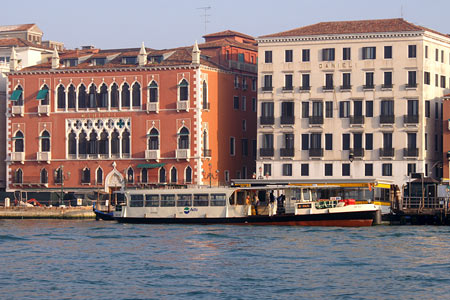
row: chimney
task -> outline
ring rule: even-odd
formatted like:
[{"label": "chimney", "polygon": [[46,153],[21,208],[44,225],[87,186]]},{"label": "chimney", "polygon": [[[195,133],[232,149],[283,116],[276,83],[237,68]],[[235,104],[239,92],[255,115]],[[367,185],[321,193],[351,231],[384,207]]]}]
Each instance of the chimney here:
[{"label": "chimney", "polygon": [[147,63],[147,55],[146,50],[144,44],[144,42],[142,42],[142,45],[140,51],[138,55],[138,62],[139,66],[145,66]]},{"label": "chimney", "polygon": [[192,64],[197,65],[201,64],[200,63],[200,51],[198,47],[197,41],[196,41],[193,48],[192,53]]},{"label": "chimney", "polygon": [[54,52],[51,59],[52,65],[52,69],[54,69],[59,68],[60,62],[60,61],[57,49],[56,50],[56,45],[54,48]]},{"label": "chimney", "polygon": [[12,71],[16,71],[18,68],[18,61],[15,49],[16,48],[12,47],[10,58],[10,70]]}]

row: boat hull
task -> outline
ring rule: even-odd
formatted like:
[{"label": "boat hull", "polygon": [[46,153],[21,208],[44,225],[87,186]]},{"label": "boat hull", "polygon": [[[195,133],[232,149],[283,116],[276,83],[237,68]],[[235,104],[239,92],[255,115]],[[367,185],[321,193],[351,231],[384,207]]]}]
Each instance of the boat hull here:
[{"label": "boat hull", "polygon": [[298,226],[327,226],[350,227],[354,227],[371,226],[376,216],[376,210],[372,211],[352,212],[299,215],[292,214],[269,216],[265,215],[229,218],[184,218],[180,217],[176,218],[159,218],[153,217],[149,218],[131,217],[114,217],[119,223],[136,223],[159,224],[219,224],[242,225],[275,225]]},{"label": "boat hull", "polygon": [[115,220],[114,215],[113,217],[113,212],[109,212],[109,213],[96,210],[95,208],[94,210],[93,210],[96,216],[96,220],[100,220],[111,221]]}]

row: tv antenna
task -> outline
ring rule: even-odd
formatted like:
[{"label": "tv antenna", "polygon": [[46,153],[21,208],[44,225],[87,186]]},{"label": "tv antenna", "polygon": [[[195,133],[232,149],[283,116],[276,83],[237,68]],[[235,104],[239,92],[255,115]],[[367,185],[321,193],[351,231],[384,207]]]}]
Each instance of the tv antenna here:
[{"label": "tv antenna", "polygon": [[200,16],[203,17],[204,17],[204,27],[205,33],[206,35],[207,27],[207,23],[210,23],[208,19],[211,15],[206,12],[212,8],[210,6],[206,6],[204,7],[200,7],[196,9],[204,10],[203,11],[203,15]]}]

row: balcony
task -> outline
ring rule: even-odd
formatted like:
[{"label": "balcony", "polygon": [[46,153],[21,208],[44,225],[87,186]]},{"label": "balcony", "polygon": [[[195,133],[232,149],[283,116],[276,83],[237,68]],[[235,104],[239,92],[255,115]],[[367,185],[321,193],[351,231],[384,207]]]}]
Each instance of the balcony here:
[{"label": "balcony", "polygon": [[46,114],[48,116],[50,113],[50,105],[40,105],[39,103],[38,110],[38,115]]},{"label": "balcony", "polygon": [[381,157],[385,157],[390,158],[394,157],[394,149],[392,148],[380,148],[379,155]]},{"label": "balcony", "polygon": [[320,125],[324,123],[324,119],[323,116],[309,116],[309,124],[312,125]]},{"label": "balcony", "polygon": [[22,105],[18,106],[20,105],[13,105],[12,108],[11,113],[14,115],[18,115],[23,116],[24,114],[24,106]]},{"label": "balcony", "polygon": [[310,148],[309,151],[309,156],[312,157],[323,157],[323,148]]},{"label": "balcony", "polygon": [[417,87],[417,83],[407,83],[405,86],[406,89],[416,89]]},{"label": "balcony", "polygon": [[154,112],[158,113],[159,111],[159,102],[148,102],[147,105],[147,112]]},{"label": "balcony", "polygon": [[393,88],[393,87],[392,83],[388,84],[382,84],[382,87],[381,88],[385,90],[389,90]]},{"label": "balcony", "polygon": [[273,87],[271,86],[264,86],[263,88],[262,86],[262,91],[273,91]]},{"label": "balcony", "polygon": [[189,101],[177,101],[177,112],[182,111],[189,111]]},{"label": "balcony", "polygon": [[365,84],[367,85],[363,85],[363,90],[374,90],[375,88],[376,87],[372,84]]},{"label": "balcony", "polygon": [[160,150],[158,149],[153,149],[151,150],[145,150],[145,159],[148,160],[154,160],[159,161],[160,157]]},{"label": "balcony", "polygon": [[260,125],[274,125],[275,121],[274,116],[261,116],[260,119]]},{"label": "balcony", "polygon": [[282,91],[284,91],[288,92],[293,91],[294,87],[293,89],[293,86],[286,86],[282,88]]},{"label": "balcony", "polygon": [[176,158],[177,160],[181,159],[185,160],[189,160],[190,149],[176,149]]},{"label": "balcony", "polygon": [[340,91],[350,91],[352,87],[352,85],[341,85],[340,87]]},{"label": "balcony", "polygon": [[417,115],[404,115],[404,124],[418,124],[419,122],[419,116]]},{"label": "balcony", "polygon": [[350,149],[350,153],[352,153],[354,158],[363,158],[365,154],[365,149],[363,148],[352,148],[354,149]]},{"label": "balcony", "polygon": [[19,162],[23,163],[25,158],[25,153],[23,152],[12,152],[11,155],[11,161]]},{"label": "balcony", "polygon": [[404,148],[403,151],[403,156],[406,157],[418,157],[419,150],[417,149],[419,148]]},{"label": "balcony", "polygon": [[395,120],[395,116],[393,115],[380,115],[380,124],[394,124]]},{"label": "balcony", "polygon": [[310,91],[311,90],[311,86],[300,86],[300,91]]},{"label": "balcony", "polygon": [[295,117],[293,116],[284,116],[282,115],[280,119],[280,124],[283,125],[291,125],[295,124]]},{"label": "balcony", "polygon": [[365,121],[365,117],[361,115],[357,116],[350,116],[350,125],[364,125]]},{"label": "balcony", "polygon": [[324,85],[326,86],[323,86],[322,90],[325,92],[328,91],[334,91],[334,86]]},{"label": "balcony", "polygon": [[203,157],[208,158],[209,156],[209,159],[212,155],[212,150],[210,149],[204,149],[203,152]]},{"label": "balcony", "polygon": [[260,156],[263,157],[273,157],[274,155],[274,149],[273,147],[271,148],[260,148]]},{"label": "balcony", "polygon": [[233,60],[229,60],[228,62],[231,69],[236,69],[248,72],[255,73],[256,75],[257,71],[257,65],[255,64],[251,64],[243,62]]},{"label": "balcony", "polygon": [[44,161],[48,163],[50,163],[51,159],[51,152],[37,152],[37,161]]},{"label": "balcony", "polygon": [[281,148],[280,151],[280,157],[294,157],[295,149],[293,148]]}]

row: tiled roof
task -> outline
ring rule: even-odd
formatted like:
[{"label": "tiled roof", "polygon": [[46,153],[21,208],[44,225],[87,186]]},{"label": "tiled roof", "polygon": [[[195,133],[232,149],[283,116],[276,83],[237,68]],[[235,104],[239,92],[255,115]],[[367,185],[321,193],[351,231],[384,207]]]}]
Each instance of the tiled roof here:
[{"label": "tiled roof", "polygon": [[216,40],[199,44],[199,49],[211,48],[215,48],[228,46],[231,45],[237,47],[243,48],[248,50],[257,51],[257,46],[252,44],[245,43],[241,43],[233,39],[230,39],[226,38],[224,39]]},{"label": "tiled roof", "polygon": [[53,49],[48,47],[30,42],[20,38],[0,38],[0,47],[31,47],[43,49],[48,50],[53,50]]},{"label": "tiled roof", "polygon": [[216,37],[220,37],[237,36],[242,37],[248,39],[253,39],[254,41],[254,37],[238,32],[230,30],[225,30],[225,31],[214,33],[208,34],[203,36],[203,38]]},{"label": "tiled roof", "polygon": [[19,31],[23,31],[31,29],[36,24],[20,24],[18,25],[10,25],[0,26],[0,32],[4,32]]},{"label": "tiled roof", "polygon": [[278,33],[261,36],[259,38],[281,37],[296,36],[326,35],[339,34],[371,33],[392,32],[419,31],[430,31],[435,33],[442,34],[437,32],[408,22],[401,18],[394,19],[363,20],[355,21],[322,22]]}]

